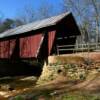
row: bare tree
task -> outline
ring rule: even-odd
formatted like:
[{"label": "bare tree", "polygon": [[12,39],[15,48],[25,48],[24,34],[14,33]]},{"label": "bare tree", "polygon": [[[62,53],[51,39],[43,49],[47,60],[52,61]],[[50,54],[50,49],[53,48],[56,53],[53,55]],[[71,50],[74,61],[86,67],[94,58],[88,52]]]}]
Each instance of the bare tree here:
[{"label": "bare tree", "polygon": [[[96,40],[96,44],[98,44],[99,38],[100,24],[99,26],[100,22],[100,10],[99,12],[100,6],[100,0],[76,0],[78,1],[74,0],[62,0],[63,2],[63,7],[65,11],[68,10],[66,11],[70,10],[76,17],[79,25],[82,32],[80,32],[86,36],[87,33],[89,35],[87,36],[91,37],[91,35],[95,33],[96,35],[95,34]],[[91,38],[89,40],[90,42]]]},{"label": "bare tree", "polygon": [[[86,40],[85,38],[87,38],[87,42],[88,41],[90,40],[86,37],[89,35],[89,33],[87,29],[87,25],[86,25],[88,21],[86,17],[87,16],[85,16],[87,11],[86,6],[83,5],[83,0],[76,0],[78,1],[72,0],[63,0],[62,5],[63,3],[63,10],[65,11],[69,11],[73,12],[74,16],[77,18],[79,26],[80,26],[81,32],[82,33],[81,36],[82,36],[81,39],[82,37],[81,42],[85,42],[83,41]],[[82,6],[81,4],[82,2]],[[83,24],[84,22],[84,26]],[[86,20],[85,21],[85,19],[86,19]],[[82,24],[82,22],[83,22],[83,23]]]},{"label": "bare tree", "polygon": [[16,17],[16,20],[20,20],[23,24],[26,24],[32,22],[36,20],[36,14],[34,8],[31,6],[26,6],[20,10],[20,13],[19,11]]},{"label": "bare tree", "polygon": [[24,23],[22,24],[25,24],[38,20],[50,17],[51,16],[55,13],[52,12],[54,11],[53,6],[48,0],[43,1],[45,0],[41,0],[40,5],[37,6],[37,9],[33,9],[35,8],[31,6],[33,5],[29,6],[29,5],[24,7],[23,9],[22,7],[22,9],[17,15],[16,19],[22,20],[20,21]]},{"label": "bare tree", "polygon": [[100,40],[99,41],[100,35],[99,37],[100,31],[100,10],[99,12],[100,8],[100,0],[86,0],[84,1],[88,4],[86,5],[90,5],[92,10],[92,22],[94,25],[95,32],[96,36],[96,49],[98,47],[98,43]]},{"label": "bare tree", "polygon": [[41,2],[38,9],[38,16],[39,18],[37,19],[44,19],[52,16],[53,14],[54,8],[53,10],[53,5],[47,0],[43,1],[45,0],[41,0]]}]

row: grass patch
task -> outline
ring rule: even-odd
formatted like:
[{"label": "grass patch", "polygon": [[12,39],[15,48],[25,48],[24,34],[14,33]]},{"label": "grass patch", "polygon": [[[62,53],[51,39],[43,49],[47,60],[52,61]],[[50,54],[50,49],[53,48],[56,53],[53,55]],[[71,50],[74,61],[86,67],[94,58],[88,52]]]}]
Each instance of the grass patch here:
[{"label": "grass patch", "polygon": [[21,96],[16,96],[15,99],[12,100],[26,100]]},{"label": "grass patch", "polygon": [[[44,90],[46,91],[43,91],[40,93],[32,97],[30,100],[100,100],[100,98],[99,94],[95,94],[87,93],[86,91],[86,93],[78,91],[76,92],[66,93],[62,94],[64,93],[58,94],[54,94],[54,91]],[[51,94],[52,94],[52,95],[51,96]]]},{"label": "grass patch", "polygon": [[68,95],[63,97],[62,96],[62,100],[100,100],[100,97],[96,96],[86,95]]}]

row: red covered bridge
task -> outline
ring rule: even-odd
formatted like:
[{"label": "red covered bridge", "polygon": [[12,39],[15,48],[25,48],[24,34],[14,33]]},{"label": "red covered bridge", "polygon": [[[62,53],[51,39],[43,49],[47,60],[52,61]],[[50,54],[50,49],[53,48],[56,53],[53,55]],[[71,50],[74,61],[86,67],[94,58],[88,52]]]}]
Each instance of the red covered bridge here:
[{"label": "red covered bridge", "polygon": [[[12,59],[12,60],[16,59],[20,59],[39,58],[43,59],[53,54],[57,54],[57,46],[66,45],[75,44],[76,38],[79,34],[80,36],[80,32],[73,16],[72,13],[68,12],[60,15],[49,18],[39,21],[34,22],[29,24],[20,26],[14,29],[11,29],[0,34],[0,59]],[[68,51],[64,50],[66,51],[59,51],[59,54],[68,53]],[[73,48],[72,46],[71,48]]]}]

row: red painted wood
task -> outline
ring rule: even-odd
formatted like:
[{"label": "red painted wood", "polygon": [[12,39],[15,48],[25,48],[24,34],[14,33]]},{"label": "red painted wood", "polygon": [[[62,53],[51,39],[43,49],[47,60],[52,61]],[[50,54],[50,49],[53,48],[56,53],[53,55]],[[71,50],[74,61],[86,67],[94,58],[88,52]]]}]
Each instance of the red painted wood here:
[{"label": "red painted wood", "polygon": [[[42,36],[42,34],[37,34],[35,35],[22,38],[20,38],[20,49],[19,54],[20,52],[20,58],[36,57],[37,57],[37,52],[39,48]],[[11,58],[12,55],[15,48],[16,41],[13,39],[14,40],[1,41],[0,44],[0,58]]]},{"label": "red painted wood", "polygon": [[51,31],[49,32],[48,33],[48,55],[50,55],[53,45],[55,37],[56,31]]},{"label": "red painted wood", "polygon": [[[37,34],[35,35],[26,37],[20,38],[20,45],[19,43],[20,48],[19,55],[20,53],[20,58],[26,58],[33,57],[37,57],[38,50],[40,47],[42,36],[42,34]],[[15,48],[16,42],[16,40],[14,39],[11,40],[3,41],[0,42],[0,58],[11,58],[11,57],[13,54]],[[56,32],[57,31],[52,31],[48,32],[48,54],[50,55],[54,41],[55,36]]]},{"label": "red painted wood", "polygon": [[41,40],[42,38],[42,34],[37,34],[35,35],[22,38],[20,38],[20,57],[23,58],[33,57],[37,57],[37,51],[40,45]]},{"label": "red painted wood", "polygon": [[15,40],[13,39],[14,40],[1,41],[0,44],[0,58],[10,58],[13,53],[13,52],[15,45]]}]

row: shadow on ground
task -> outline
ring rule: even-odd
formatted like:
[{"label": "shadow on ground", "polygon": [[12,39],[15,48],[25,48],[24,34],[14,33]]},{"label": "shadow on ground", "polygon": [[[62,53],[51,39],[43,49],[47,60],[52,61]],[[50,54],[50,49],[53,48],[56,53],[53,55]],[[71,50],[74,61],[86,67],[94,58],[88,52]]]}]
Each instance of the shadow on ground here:
[{"label": "shadow on ground", "polygon": [[27,62],[22,61],[20,60],[16,61],[4,60],[0,60],[0,77],[7,76],[16,76],[23,75],[27,75],[31,76],[29,75],[39,76],[41,74],[42,68],[40,64],[36,64],[34,65]]}]

